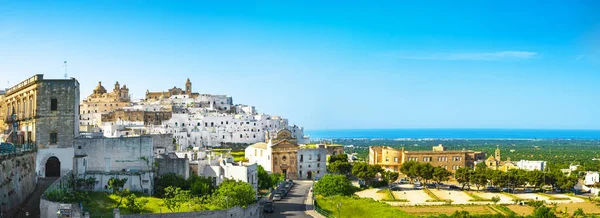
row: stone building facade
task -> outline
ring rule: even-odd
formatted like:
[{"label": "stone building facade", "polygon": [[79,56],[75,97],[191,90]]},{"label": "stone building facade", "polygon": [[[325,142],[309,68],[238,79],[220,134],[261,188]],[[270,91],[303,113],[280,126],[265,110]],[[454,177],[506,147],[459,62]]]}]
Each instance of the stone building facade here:
[{"label": "stone building facade", "polygon": [[245,157],[252,163],[256,163],[262,166],[267,171],[273,173],[281,173],[286,175],[286,178],[293,179],[312,179],[316,177],[322,177],[326,172],[326,162],[329,151],[334,152],[343,152],[343,149],[335,148],[329,149],[327,145],[323,144],[313,145],[315,146],[299,145],[296,137],[290,130],[284,129],[277,132],[274,138],[269,138],[270,134],[266,134],[266,142],[256,143],[246,148],[245,153]]},{"label": "stone building facade", "polygon": [[72,169],[73,151],[72,147],[74,138],[79,135],[79,82],[75,79],[44,79],[43,74],[37,74],[6,90],[0,103],[0,126],[4,127],[3,131],[5,140],[17,145],[24,144],[30,144],[35,145],[39,148],[36,160],[36,171],[39,176],[58,176]]},{"label": "stone building facade", "polygon": [[95,128],[99,128],[101,125],[101,115],[131,105],[131,101],[129,93],[129,90],[126,85],[120,86],[118,81],[115,84],[113,89],[110,93],[103,87],[101,82],[98,82],[98,84],[91,94],[81,103],[79,111],[80,111],[80,128],[85,131],[91,131]]},{"label": "stone building facade", "polygon": [[381,165],[384,169],[389,171],[400,172],[400,168],[403,162],[413,161],[429,163],[433,166],[439,166],[444,168],[453,173],[458,169],[462,167],[474,167],[475,162],[485,160],[485,153],[468,150],[446,150],[442,145],[434,147],[431,151],[405,151],[404,148],[400,149],[397,149],[385,146],[373,146],[369,147],[369,164],[376,165]]},{"label": "stone building facade", "polygon": [[195,98],[199,96],[199,93],[193,93],[192,90],[192,84],[189,78],[186,81],[185,86],[185,90],[178,88],[175,86],[167,91],[161,92],[151,92],[147,90],[146,92],[146,96],[145,100],[148,101],[157,101],[163,99],[170,98],[171,96],[180,95],[186,95],[192,98]]}]

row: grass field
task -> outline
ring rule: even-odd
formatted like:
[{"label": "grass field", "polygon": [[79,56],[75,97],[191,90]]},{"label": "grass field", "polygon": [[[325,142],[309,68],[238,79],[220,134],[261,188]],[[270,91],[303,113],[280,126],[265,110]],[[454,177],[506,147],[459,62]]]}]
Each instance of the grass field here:
[{"label": "grass field", "polygon": [[243,151],[240,151],[236,152],[230,152],[230,154],[234,157],[234,161],[237,162],[243,161],[245,158],[245,152]]},{"label": "grass field", "polygon": [[369,198],[356,198],[344,196],[336,196],[331,198],[318,196],[317,200],[319,207],[337,217],[338,213],[336,204],[341,203],[341,217],[348,218],[367,218],[374,217],[381,218],[404,217],[414,217],[396,207],[393,207],[385,203],[376,201]]},{"label": "grass field", "polygon": [[443,214],[447,215],[451,215],[453,213],[457,211],[466,211],[472,214],[476,214],[480,215],[487,214],[495,214],[497,213],[486,205],[441,205],[439,206],[416,206],[398,207],[407,213],[417,216],[435,216]]},{"label": "grass field", "polygon": [[[596,205],[596,203],[592,202],[585,202],[581,203],[577,203],[561,204],[557,204],[557,213],[562,214],[560,213],[565,213],[572,214],[576,209],[581,208],[584,212],[585,213],[589,215],[592,214],[596,215],[600,215],[600,206]],[[553,207],[552,205],[548,205],[549,207]]]},{"label": "grass field", "polygon": [[[89,211],[93,217],[112,217],[113,210],[119,202],[119,197],[115,195],[109,195],[108,193],[100,192],[88,192],[88,196],[90,197],[90,203],[84,203],[83,206],[85,211]],[[171,211],[163,204],[163,200],[159,198],[147,196],[142,196],[141,194],[137,194],[139,200],[143,199],[148,200],[144,213],[171,213]],[[183,212],[200,211],[204,210],[201,205],[182,205],[179,212]],[[124,199],[119,208],[122,214],[128,214],[129,211],[125,204],[128,200]]]}]

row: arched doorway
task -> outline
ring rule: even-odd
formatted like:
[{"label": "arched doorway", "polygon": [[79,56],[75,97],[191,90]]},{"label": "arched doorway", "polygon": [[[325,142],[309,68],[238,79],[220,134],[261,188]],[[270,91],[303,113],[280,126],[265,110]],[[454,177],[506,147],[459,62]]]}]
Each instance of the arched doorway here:
[{"label": "arched doorway", "polygon": [[53,156],[49,158],[45,164],[45,177],[60,177],[60,162],[58,158],[54,156]]},{"label": "arched doorway", "polygon": [[308,180],[312,179],[312,173],[313,172],[309,171],[307,173],[307,179],[310,179]]}]

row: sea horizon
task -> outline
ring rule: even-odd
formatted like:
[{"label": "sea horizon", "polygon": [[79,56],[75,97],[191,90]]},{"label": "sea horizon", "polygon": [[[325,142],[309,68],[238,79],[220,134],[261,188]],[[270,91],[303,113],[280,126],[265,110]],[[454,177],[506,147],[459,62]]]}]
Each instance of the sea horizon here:
[{"label": "sea horizon", "polygon": [[389,129],[378,128],[374,129],[321,129],[305,130],[305,134],[312,139],[508,139],[578,139],[600,139],[600,130],[592,129],[521,129],[499,128],[397,128]]}]

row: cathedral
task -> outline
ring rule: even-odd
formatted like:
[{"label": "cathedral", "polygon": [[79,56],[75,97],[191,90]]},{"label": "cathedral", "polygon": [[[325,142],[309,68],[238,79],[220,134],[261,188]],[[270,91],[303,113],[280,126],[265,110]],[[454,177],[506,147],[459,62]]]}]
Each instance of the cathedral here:
[{"label": "cathedral", "polygon": [[199,93],[193,93],[192,90],[192,84],[189,78],[186,81],[185,86],[185,90],[182,89],[175,86],[173,88],[169,89],[165,92],[151,92],[147,90],[146,92],[146,96],[145,100],[148,101],[156,101],[164,98],[168,98],[172,96],[179,95],[187,95],[191,98],[195,98],[199,96]]}]

